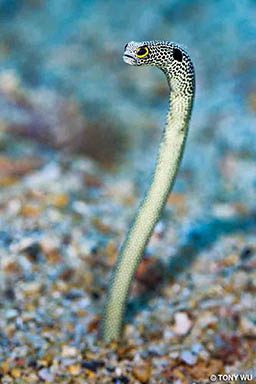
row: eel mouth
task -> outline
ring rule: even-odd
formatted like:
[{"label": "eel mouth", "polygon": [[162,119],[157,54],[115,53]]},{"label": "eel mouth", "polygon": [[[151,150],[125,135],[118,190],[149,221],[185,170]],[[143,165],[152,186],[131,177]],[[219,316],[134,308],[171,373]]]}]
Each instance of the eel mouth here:
[{"label": "eel mouth", "polygon": [[132,56],[127,54],[124,54],[123,57],[124,62],[130,65],[136,65],[137,63],[136,59]]}]

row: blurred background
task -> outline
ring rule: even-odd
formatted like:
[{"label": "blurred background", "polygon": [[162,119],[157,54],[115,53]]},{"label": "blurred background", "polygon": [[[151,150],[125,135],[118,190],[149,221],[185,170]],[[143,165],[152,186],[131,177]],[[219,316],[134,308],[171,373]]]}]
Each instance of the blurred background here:
[{"label": "blurred background", "polygon": [[151,68],[129,68],[122,61],[123,46],[130,40],[163,39],[179,42],[187,47],[195,63],[197,78],[197,93],[188,143],[182,168],[187,176],[179,180],[176,188],[184,189],[196,194],[201,203],[211,203],[211,199],[243,201],[253,205],[255,194],[255,150],[256,146],[255,123],[256,98],[255,53],[256,31],[255,27],[256,9],[254,0],[208,2],[202,1],[159,1],[154,4],[144,1],[83,1],[56,0],[0,1],[0,70],[0,97],[1,133],[7,132],[14,138],[19,136],[28,138],[27,144],[29,148],[31,139],[62,151],[85,154],[95,159],[101,164],[118,168],[124,164],[133,174],[146,173],[152,168],[157,144],[165,119],[168,90],[164,76]]},{"label": "blurred background", "polygon": [[[235,362],[246,361],[248,367],[252,367],[253,342],[256,320],[251,310],[255,305],[255,279],[251,276],[255,270],[256,170],[256,6],[255,0],[161,0],[155,1],[139,0],[0,0],[0,284],[1,288],[0,361],[10,364],[21,356],[29,374],[31,356],[42,360],[47,350],[47,356],[61,355],[64,360],[75,355],[74,350],[67,350],[69,344],[78,351],[95,343],[99,320],[105,298],[109,275],[134,212],[149,182],[168,106],[168,87],[163,74],[154,68],[137,68],[126,65],[122,59],[124,45],[131,40],[140,41],[157,39],[178,42],[188,49],[196,69],[196,96],[185,153],[175,186],[147,249],[146,258],[139,267],[132,296],[155,290],[162,278],[162,272],[169,264],[170,274],[176,273],[176,267],[182,267],[184,275],[175,276],[176,285],[168,274],[166,287],[149,305],[149,310],[134,306],[137,316],[128,329],[129,342],[137,344],[136,351],[158,348],[164,354],[171,344],[182,349],[182,324],[169,325],[177,308],[191,308],[185,324],[198,330],[188,341],[187,349],[202,337],[203,344],[181,361],[196,364],[195,354],[203,351],[205,360],[218,359],[218,372]],[[55,383],[55,371],[38,365],[40,379]],[[203,321],[211,326],[211,330],[200,328]],[[0,365],[0,375],[9,371]],[[61,368],[67,373],[70,362]],[[173,301],[178,296],[182,304]],[[189,304],[192,296],[195,304]]]}]

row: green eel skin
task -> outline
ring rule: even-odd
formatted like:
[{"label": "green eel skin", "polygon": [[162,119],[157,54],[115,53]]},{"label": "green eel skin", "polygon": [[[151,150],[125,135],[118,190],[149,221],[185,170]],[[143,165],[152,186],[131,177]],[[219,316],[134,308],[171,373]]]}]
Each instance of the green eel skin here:
[{"label": "green eel skin", "polygon": [[188,131],[188,125],[192,110],[195,88],[195,78],[193,65],[186,51],[176,44],[168,42],[153,41],[140,43],[132,42],[125,46],[124,60],[130,65],[151,65],[159,67],[165,74],[170,88],[170,107],[168,112],[166,125],[162,136],[155,169],[152,178],[151,183],[133,221],[119,255],[113,271],[104,312],[102,327],[102,335],[104,342],[119,341],[122,333],[124,315],[130,287],[137,268],[153,230],[160,216],[174,182],[182,157]]}]

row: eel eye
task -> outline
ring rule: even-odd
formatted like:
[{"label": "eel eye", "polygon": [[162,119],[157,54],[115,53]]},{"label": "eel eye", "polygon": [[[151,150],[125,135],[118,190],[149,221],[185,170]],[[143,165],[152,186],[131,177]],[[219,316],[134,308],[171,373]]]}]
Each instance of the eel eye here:
[{"label": "eel eye", "polygon": [[139,47],[136,52],[137,57],[139,58],[143,58],[149,54],[149,51],[147,46],[142,46],[144,47]]}]

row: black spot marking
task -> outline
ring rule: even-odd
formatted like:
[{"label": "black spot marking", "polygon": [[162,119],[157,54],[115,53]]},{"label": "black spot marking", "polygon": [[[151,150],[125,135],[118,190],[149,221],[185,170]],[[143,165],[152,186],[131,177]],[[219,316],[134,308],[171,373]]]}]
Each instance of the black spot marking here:
[{"label": "black spot marking", "polygon": [[182,62],[183,57],[182,53],[178,48],[174,48],[173,51],[173,58],[178,61],[181,62]]}]

